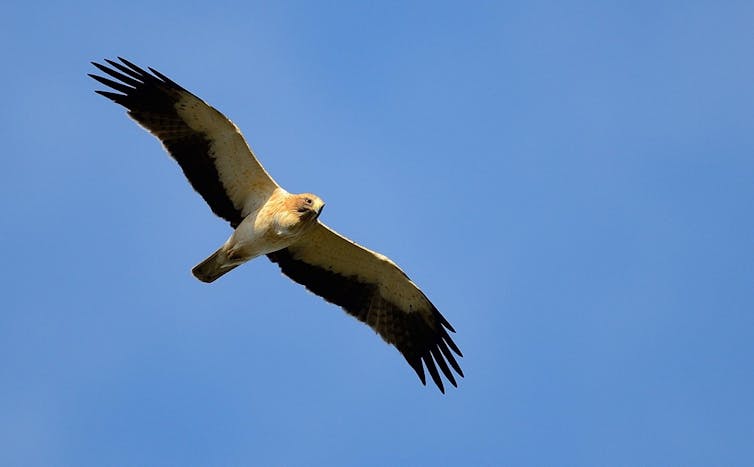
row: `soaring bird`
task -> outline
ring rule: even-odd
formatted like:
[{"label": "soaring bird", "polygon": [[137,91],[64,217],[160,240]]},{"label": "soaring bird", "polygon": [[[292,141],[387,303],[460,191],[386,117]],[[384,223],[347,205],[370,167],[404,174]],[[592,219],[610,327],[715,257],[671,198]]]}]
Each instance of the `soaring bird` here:
[{"label": "soaring bird", "polygon": [[458,386],[451,368],[462,378],[463,373],[453,354],[463,355],[448,333],[456,331],[425,295],[393,261],[350,240],[326,226],[319,219],[325,204],[322,199],[311,193],[292,194],[281,188],[263,168],[235,124],[220,112],[155,69],[145,70],[120,57],[119,61],[105,60],[107,64],[91,63],[110,78],[89,73],[94,79],[112,90],[95,92],[126,108],[130,117],[160,140],[167,151],[175,160],[192,186],[203,198],[215,214],[229,222],[234,231],[221,247],[191,270],[199,280],[209,283],[249,260],[264,255],[279,266],[283,274],[371,327],[388,343],[394,345],[426,386],[424,366],[442,393],[445,389],[437,367],[453,386]]}]

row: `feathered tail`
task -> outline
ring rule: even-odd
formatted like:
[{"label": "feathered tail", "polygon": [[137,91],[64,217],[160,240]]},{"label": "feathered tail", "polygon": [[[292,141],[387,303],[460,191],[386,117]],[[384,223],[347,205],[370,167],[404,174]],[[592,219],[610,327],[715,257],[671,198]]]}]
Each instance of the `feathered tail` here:
[{"label": "feathered tail", "polygon": [[193,268],[192,271],[193,275],[198,279],[206,283],[210,283],[214,281],[239,265],[241,263],[232,263],[227,256],[222,247],[217,251]]}]

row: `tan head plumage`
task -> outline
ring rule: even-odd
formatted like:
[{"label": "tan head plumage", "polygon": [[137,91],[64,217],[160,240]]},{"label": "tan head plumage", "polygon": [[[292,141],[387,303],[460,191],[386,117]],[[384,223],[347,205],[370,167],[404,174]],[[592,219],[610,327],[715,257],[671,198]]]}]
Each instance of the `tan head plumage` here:
[{"label": "tan head plumage", "polygon": [[317,218],[321,212],[325,204],[323,200],[314,194],[308,193],[303,193],[301,194],[293,195],[286,200],[285,207],[291,211],[296,213],[302,221],[306,222]]},{"label": "tan head plumage", "polygon": [[277,213],[275,217],[278,226],[276,230],[287,235],[298,235],[303,231],[316,224],[316,221],[325,203],[317,196],[310,193],[301,193],[303,194],[287,195]]}]

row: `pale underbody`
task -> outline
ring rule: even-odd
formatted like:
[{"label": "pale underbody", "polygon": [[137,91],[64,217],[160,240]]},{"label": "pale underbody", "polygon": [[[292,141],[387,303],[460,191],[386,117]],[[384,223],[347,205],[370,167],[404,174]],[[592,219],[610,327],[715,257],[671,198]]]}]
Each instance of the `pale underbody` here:
[{"label": "pale underbody", "polygon": [[317,223],[317,218],[325,203],[315,195],[307,194],[293,195],[278,186],[261,206],[247,215],[220,249],[194,268],[193,272],[200,280],[211,282],[236,267],[256,257],[283,249],[294,243]]}]

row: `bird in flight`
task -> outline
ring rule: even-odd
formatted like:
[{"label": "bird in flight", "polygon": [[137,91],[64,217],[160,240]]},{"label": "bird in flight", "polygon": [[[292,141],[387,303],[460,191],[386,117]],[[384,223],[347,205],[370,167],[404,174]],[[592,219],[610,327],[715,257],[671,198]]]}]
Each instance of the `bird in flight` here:
[{"label": "bird in flight", "polygon": [[451,368],[462,378],[463,373],[453,354],[463,355],[448,333],[456,331],[423,293],[395,263],[385,256],[357,244],[326,226],[319,219],[325,204],[321,198],[311,193],[291,194],[278,185],[259,162],[236,125],[220,112],[155,69],[145,70],[121,57],[119,61],[105,60],[108,65],[92,62],[94,66],[108,76],[88,75],[112,90],[95,92],[126,108],[130,117],[160,140],[167,151],[181,168],[191,185],[203,198],[215,214],[229,222],[234,231],[221,247],[191,270],[203,282],[212,282],[245,262],[262,255],[279,266],[283,274],[373,328],[386,342],[395,346],[426,386],[424,366],[441,392],[445,390],[437,367],[453,386],[457,384]]}]

